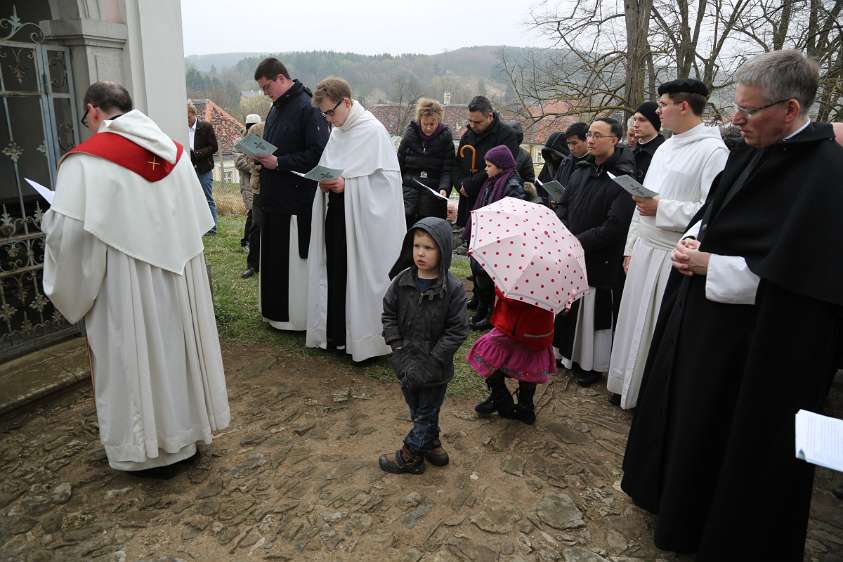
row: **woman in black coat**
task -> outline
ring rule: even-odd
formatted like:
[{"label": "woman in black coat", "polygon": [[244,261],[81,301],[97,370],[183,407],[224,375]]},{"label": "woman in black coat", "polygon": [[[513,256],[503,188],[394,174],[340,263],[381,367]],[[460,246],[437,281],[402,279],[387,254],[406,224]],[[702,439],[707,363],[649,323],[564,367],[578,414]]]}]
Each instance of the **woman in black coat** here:
[{"label": "woman in black coat", "polygon": [[443,111],[442,105],[432,99],[420,98],[416,107],[416,120],[409,123],[399,146],[397,154],[402,177],[405,212],[408,227],[421,218],[432,216],[445,219],[447,214],[447,199],[451,190],[451,170],[455,156],[452,133],[447,126],[442,123]]}]

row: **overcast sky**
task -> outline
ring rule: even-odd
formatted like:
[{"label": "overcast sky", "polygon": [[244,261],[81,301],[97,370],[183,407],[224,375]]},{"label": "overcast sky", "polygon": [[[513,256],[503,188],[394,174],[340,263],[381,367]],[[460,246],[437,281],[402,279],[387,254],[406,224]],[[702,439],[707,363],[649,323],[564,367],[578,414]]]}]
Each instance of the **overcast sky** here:
[{"label": "overcast sky", "polygon": [[233,52],[272,52],[326,50],[354,52],[364,54],[397,53],[418,53],[433,54],[464,47],[479,45],[541,46],[546,42],[531,35],[526,25],[531,7],[537,4],[539,0],[426,0],[418,1],[396,0],[320,0],[181,0],[185,55]]}]

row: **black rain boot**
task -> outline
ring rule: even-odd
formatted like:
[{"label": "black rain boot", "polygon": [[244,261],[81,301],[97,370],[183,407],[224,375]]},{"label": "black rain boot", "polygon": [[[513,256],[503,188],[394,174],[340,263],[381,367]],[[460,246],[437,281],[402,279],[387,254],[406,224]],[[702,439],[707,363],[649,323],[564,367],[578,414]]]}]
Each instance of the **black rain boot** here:
[{"label": "black rain boot", "polygon": [[505,377],[503,373],[499,371],[488,378],[487,381],[492,390],[492,397],[498,414],[502,417],[510,419],[514,419],[515,411],[515,406],[514,401],[505,383]]},{"label": "black rain boot", "polygon": [[519,387],[517,393],[518,402],[515,408],[515,418],[529,425],[534,424],[536,419],[535,408],[533,400],[536,388],[536,384],[527,382],[519,381]]},{"label": "black rain boot", "polygon": [[382,470],[389,473],[398,474],[406,473],[413,474],[422,474],[425,470],[424,456],[415,454],[405,445],[401,449],[395,452],[394,457],[384,454],[379,457],[379,465]]},{"label": "black rain boot", "polygon": [[487,378],[486,384],[489,389],[490,393],[486,400],[481,402],[475,406],[475,412],[481,417],[485,417],[489,416],[497,411],[494,398],[493,388]]}]

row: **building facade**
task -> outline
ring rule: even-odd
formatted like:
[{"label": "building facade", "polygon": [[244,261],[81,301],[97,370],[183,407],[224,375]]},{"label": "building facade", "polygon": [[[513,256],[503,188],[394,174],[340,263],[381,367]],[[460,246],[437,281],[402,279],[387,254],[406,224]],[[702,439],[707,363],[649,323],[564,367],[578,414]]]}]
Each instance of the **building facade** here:
[{"label": "building facade", "polygon": [[0,0],[0,361],[35,349],[79,331],[78,326],[69,325],[42,294],[44,237],[39,228],[46,205],[26,184],[25,177],[51,187],[55,184],[57,165],[63,154],[90,134],[80,124],[82,98],[89,84],[99,80],[115,80],[127,86],[137,107],[152,117],[165,132],[181,142],[188,140],[180,0]]}]

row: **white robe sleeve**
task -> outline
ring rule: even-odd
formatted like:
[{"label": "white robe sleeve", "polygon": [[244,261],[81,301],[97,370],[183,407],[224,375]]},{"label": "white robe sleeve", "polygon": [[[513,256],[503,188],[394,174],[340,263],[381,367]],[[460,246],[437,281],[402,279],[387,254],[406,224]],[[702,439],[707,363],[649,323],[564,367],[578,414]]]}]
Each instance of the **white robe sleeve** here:
[{"label": "white robe sleeve", "polygon": [[85,231],[82,222],[50,210],[42,218],[41,229],[46,235],[43,282],[44,293],[67,320],[71,323],[79,322],[91,309],[98,294],[105,274],[107,246],[91,234]]},{"label": "white robe sleeve", "polygon": [[729,304],[754,304],[760,278],[749,269],[744,258],[740,256],[725,256],[712,254],[709,259],[705,290],[707,299],[714,302]]},{"label": "white robe sleeve", "polygon": [[713,151],[707,162],[703,165],[699,183],[699,198],[695,200],[685,201],[666,199],[660,199],[656,212],[655,221],[657,227],[678,232],[682,231],[705,202],[713,181],[724,168],[729,154],[728,149],[724,148]]},{"label": "white robe sleeve", "polygon": [[624,252],[624,256],[631,256],[636,242],[639,237],[637,228],[640,220],[640,215],[637,209],[635,209],[630,225],[626,241]]}]

